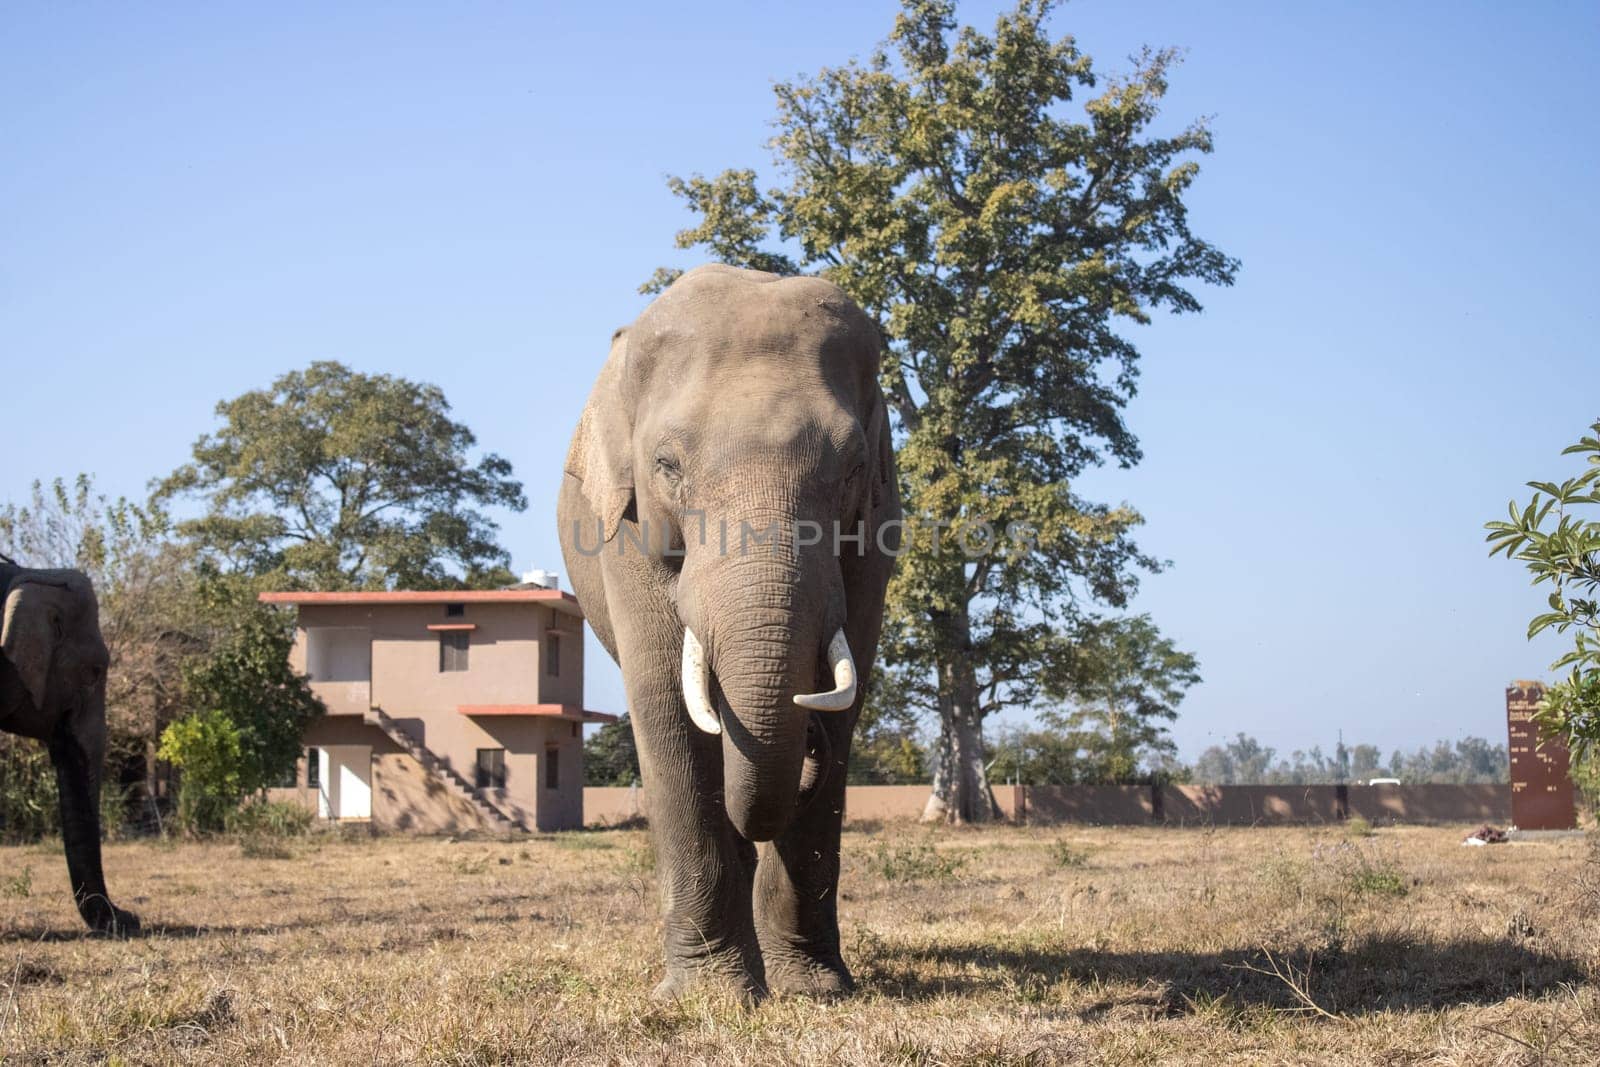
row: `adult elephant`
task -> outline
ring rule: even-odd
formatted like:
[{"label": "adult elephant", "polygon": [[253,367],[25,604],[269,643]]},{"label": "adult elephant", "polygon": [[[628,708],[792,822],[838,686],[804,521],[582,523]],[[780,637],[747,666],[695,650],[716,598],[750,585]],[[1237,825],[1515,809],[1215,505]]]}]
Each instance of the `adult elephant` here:
[{"label": "adult elephant", "polygon": [[74,902],[90,929],[111,935],[126,935],[139,931],[138,918],[110,903],[102,873],[99,808],[100,778],[106,742],[105,693],[108,653],[99,629],[97,602],[90,580],[79,571],[30,569],[0,560],[0,597],[5,605],[0,635],[0,730],[46,743],[57,777],[62,832]]},{"label": "adult elephant", "polygon": [[885,406],[877,381],[881,348],[875,324],[831,283],[710,265],[687,272],[616,336],[570,445],[558,508],[563,553],[575,592],[599,640],[621,666],[646,789],[663,893],[667,973],[655,993],[669,997],[707,973],[729,976],[753,997],[771,990],[835,995],[854,987],[841,955],[836,903],[846,763],[852,731],[877,645],[901,516]]}]

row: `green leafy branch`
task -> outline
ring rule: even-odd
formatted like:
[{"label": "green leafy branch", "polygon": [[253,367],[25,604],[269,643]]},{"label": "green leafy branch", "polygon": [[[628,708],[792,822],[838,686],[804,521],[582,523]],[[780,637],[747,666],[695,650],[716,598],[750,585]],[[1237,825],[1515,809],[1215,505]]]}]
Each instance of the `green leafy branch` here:
[{"label": "green leafy branch", "polygon": [[1563,450],[1563,455],[1584,455],[1588,469],[1564,482],[1532,481],[1526,484],[1535,492],[1524,507],[1513,501],[1509,504],[1509,520],[1486,523],[1491,556],[1501,553],[1524,564],[1533,576],[1533,585],[1549,584],[1548,609],[1529,621],[1529,639],[1548,629],[1573,636],[1574,648],[1552,664],[1552,670],[1570,669],[1567,678],[1549,688],[1536,718],[1545,733],[1563,737],[1581,758],[1600,737],[1600,521],[1585,517],[1600,500],[1600,424],[1598,420],[1579,442]]}]

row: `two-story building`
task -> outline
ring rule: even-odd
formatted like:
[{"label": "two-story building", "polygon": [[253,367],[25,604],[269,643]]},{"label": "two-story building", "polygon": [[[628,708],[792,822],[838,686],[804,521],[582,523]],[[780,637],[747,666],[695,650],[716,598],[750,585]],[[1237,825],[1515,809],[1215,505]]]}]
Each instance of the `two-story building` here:
[{"label": "two-story building", "polygon": [[260,600],[298,609],[292,661],[327,707],[328,714],[308,727],[304,740],[308,749],[291,790],[280,790],[329,818],[367,820],[382,828],[430,832],[519,829],[550,831],[583,825],[582,724],[614,721],[614,716],[583,709],[583,616],[575,598],[554,588],[527,585],[491,591],[263,593]]}]

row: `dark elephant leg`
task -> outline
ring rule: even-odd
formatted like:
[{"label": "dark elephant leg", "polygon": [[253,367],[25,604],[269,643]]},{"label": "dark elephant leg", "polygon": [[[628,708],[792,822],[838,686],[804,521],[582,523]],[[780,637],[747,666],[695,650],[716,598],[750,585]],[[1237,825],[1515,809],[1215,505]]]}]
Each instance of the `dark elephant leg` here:
[{"label": "dark elephant leg", "polygon": [[99,811],[100,765],[75,739],[63,732],[48,746],[57,776],[62,832],[74,900],[87,925],[96,932],[116,936],[127,936],[138,932],[141,926],[136,916],[113,905],[109,898],[102,873]]},{"label": "dark elephant leg", "polygon": [[707,976],[730,981],[745,995],[756,999],[766,993],[765,977],[751,909],[751,878],[755,863],[755,848],[735,835],[725,815],[720,781],[721,739],[701,733],[688,720],[679,684],[681,637],[675,633],[639,638],[622,622],[619,634],[630,712],[649,803],[649,824],[661,887],[667,974],[655,991],[658,997],[673,997]]},{"label": "dark elephant leg", "polygon": [[854,981],[842,958],[837,908],[841,834],[851,717],[844,714],[818,714],[814,720],[825,735],[811,750],[823,763],[807,767],[808,778],[814,769],[817,775],[813,791],[787,830],[778,839],[761,847],[755,887],[756,923],[771,990],[827,996],[846,994],[854,989]]}]

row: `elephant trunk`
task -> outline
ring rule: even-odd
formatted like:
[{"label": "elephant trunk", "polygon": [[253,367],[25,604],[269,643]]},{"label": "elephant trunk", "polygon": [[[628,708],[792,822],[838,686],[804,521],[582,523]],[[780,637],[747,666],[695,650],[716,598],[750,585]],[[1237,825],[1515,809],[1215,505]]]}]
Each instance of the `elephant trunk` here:
[{"label": "elephant trunk", "polygon": [[62,835],[74,901],[87,925],[97,932],[123,937],[138,932],[139,922],[135,916],[116,907],[110,901],[103,875],[101,857],[100,794],[103,751],[98,744],[86,744],[63,725],[49,744],[49,749],[57,778]]},{"label": "elephant trunk", "polygon": [[[836,688],[832,676],[823,672],[829,639],[843,621],[837,565],[828,557],[775,545],[771,551],[720,560],[714,577],[702,590],[703,655],[715,684],[711,691],[723,741],[723,788],[727,814],[734,828],[749,841],[773,840],[791,822],[800,790],[810,712],[794,698]],[[686,693],[692,711],[695,697]],[[686,637],[686,680],[689,675]]]}]

